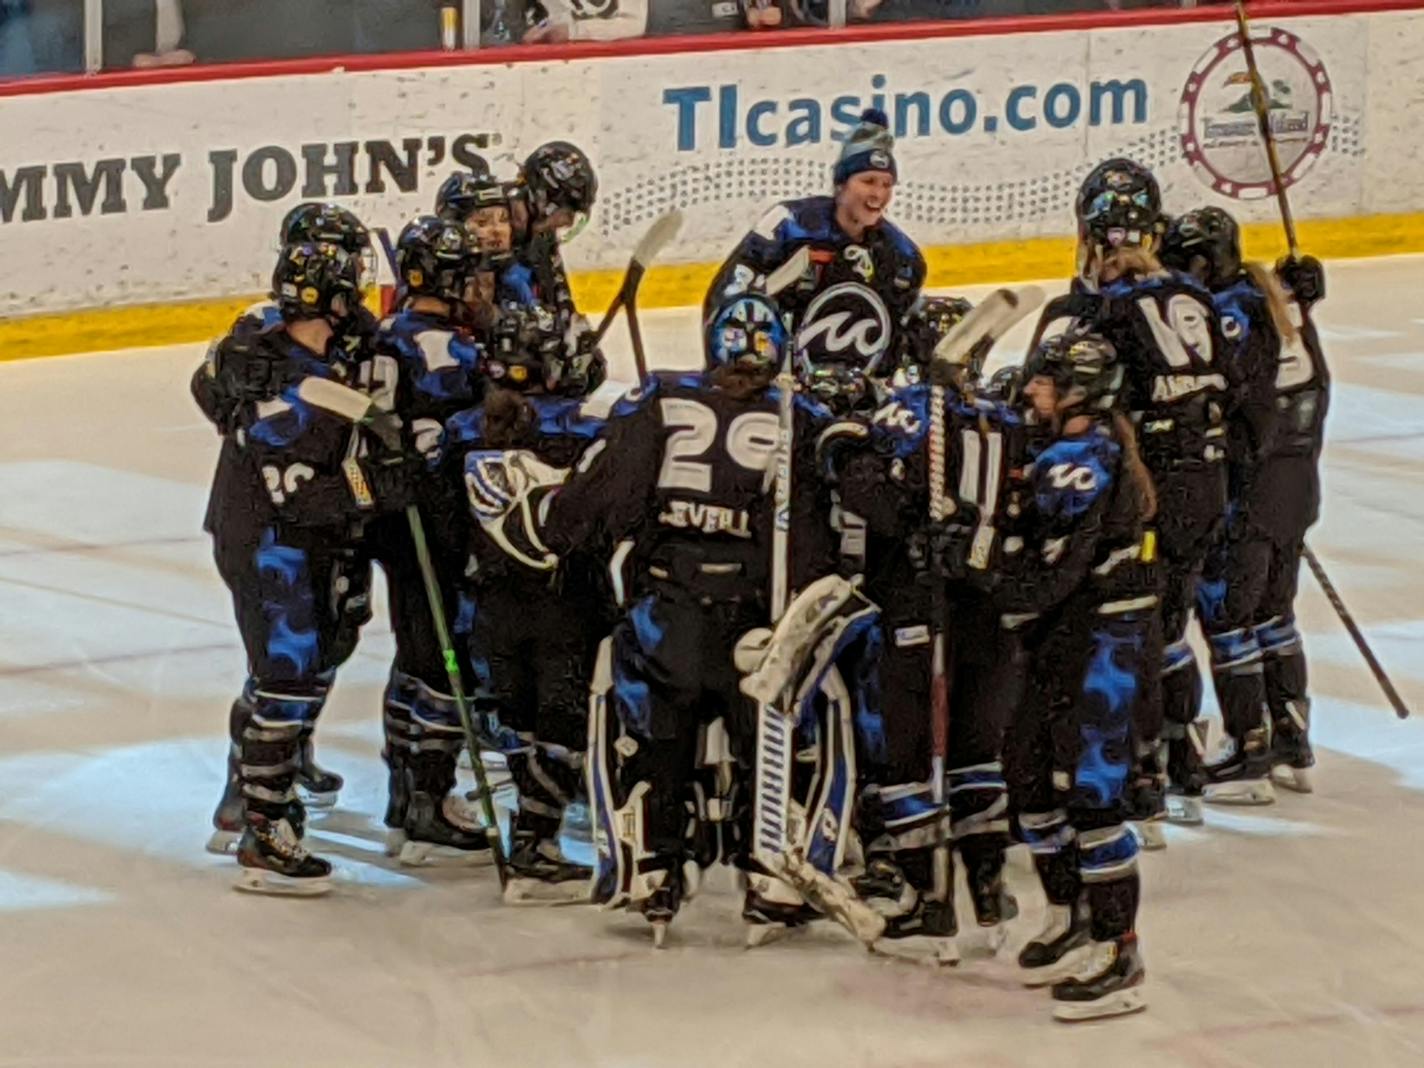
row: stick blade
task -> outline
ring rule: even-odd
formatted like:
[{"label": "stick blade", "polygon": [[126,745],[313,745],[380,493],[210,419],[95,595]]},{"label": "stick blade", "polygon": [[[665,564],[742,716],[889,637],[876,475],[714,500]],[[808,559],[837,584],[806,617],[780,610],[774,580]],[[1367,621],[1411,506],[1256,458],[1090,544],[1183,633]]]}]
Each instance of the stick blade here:
[{"label": "stick blade", "polygon": [[645,268],[660,255],[664,248],[674,240],[680,231],[684,218],[683,213],[677,208],[657,218],[638,242],[632,256],[633,262],[639,266]]},{"label": "stick blade", "polygon": [[764,294],[769,297],[774,297],[794,283],[804,275],[811,263],[811,253],[809,247],[803,246],[796,250],[787,261],[767,275],[763,290]]},{"label": "stick blade", "polygon": [[301,379],[296,391],[299,398],[309,404],[333,413],[354,423],[360,423],[374,408],[371,397],[352,388],[328,379],[312,376]]},{"label": "stick blade", "polygon": [[978,346],[986,341],[991,344],[999,340],[1014,326],[1043,303],[1045,295],[1041,287],[1031,285],[1013,289],[1005,287],[994,291],[981,301],[938,342],[931,357],[934,363],[961,363]]}]

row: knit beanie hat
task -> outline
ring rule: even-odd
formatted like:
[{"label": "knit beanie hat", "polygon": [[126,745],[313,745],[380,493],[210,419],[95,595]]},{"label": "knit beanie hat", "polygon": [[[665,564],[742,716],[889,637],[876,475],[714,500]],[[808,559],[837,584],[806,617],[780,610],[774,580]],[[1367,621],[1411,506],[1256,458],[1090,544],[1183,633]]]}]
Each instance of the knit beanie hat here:
[{"label": "knit beanie hat", "polygon": [[859,122],[843,145],[834,170],[834,184],[838,186],[847,181],[850,176],[866,171],[884,171],[897,178],[896,164],[893,155],[894,139],[888,128],[889,122],[885,112],[875,109],[868,109],[862,112]]}]

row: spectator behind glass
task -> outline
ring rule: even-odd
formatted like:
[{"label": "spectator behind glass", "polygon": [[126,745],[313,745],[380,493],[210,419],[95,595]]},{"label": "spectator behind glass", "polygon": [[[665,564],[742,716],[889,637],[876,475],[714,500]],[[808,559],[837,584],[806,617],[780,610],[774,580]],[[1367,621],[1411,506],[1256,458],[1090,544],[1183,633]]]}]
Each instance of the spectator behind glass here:
[{"label": "spectator behind glass", "polygon": [[746,29],[772,29],[783,25],[783,0],[541,0],[503,0],[496,21],[504,41],[519,40],[525,43],[548,43],[589,40],[607,40],[636,37],[730,32]]},{"label": "spectator behind glass", "polygon": [[37,4],[32,0],[0,0],[0,78],[41,73],[81,72],[84,65],[82,0],[42,0]]}]

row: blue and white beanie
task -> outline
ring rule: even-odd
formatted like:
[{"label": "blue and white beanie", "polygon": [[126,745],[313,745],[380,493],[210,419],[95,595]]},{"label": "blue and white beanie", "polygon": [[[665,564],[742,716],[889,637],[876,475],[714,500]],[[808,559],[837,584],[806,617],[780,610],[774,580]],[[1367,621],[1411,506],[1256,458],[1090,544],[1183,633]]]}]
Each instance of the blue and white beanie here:
[{"label": "blue and white beanie", "polygon": [[897,178],[896,162],[893,155],[894,139],[888,128],[889,122],[885,112],[875,109],[868,109],[862,112],[859,122],[844,144],[834,169],[834,185],[843,185],[853,175],[867,171],[884,171]]}]

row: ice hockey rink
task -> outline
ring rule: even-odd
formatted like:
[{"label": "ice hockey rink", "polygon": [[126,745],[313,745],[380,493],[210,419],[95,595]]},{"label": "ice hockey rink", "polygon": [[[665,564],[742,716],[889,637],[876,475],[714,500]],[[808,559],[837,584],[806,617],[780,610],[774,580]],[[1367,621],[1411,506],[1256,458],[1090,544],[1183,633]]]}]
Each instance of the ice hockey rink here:
[{"label": "ice hockey rink", "polygon": [[[401,871],[381,852],[384,773],[378,756],[380,698],[391,650],[383,603],[336,688],[316,736],[322,760],[349,779],[336,810],[311,820],[309,843],[338,866],[335,892],[315,901],[254,897],[232,891],[236,865],[202,850],[223,773],[227,708],[244,678],[243,652],[200,524],[218,441],[189,398],[187,382],[203,345],[0,363],[0,1066],[214,1066],[260,1064],[368,1067],[689,1068],[735,1065],[904,1068],[1421,1066],[1424,1048],[1424,719],[1397,721],[1317,586],[1305,575],[1299,609],[1311,660],[1319,789],[1257,809],[1209,808],[1205,827],[1170,829],[1168,850],[1143,856],[1142,942],[1149,973],[1146,1014],[1070,1027],[1051,1021],[1048,995],[1017,986],[1011,956],[1036,927],[1043,899],[1020,858],[1010,873],[1024,912],[999,960],[971,954],[958,969],[941,971],[870,957],[829,924],[756,951],[743,951],[733,882],[725,872],[675,922],[666,952],[655,953],[642,919],[585,908],[513,909],[500,904],[493,871]],[[1317,313],[1336,381],[1326,450],[1326,516],[1310,540],[1408,700],[1424,708],[1424,256],[1329,264],[1329,296]],[[689,365],[701,358],[692,310],[644,314],[654,364]]]}]

